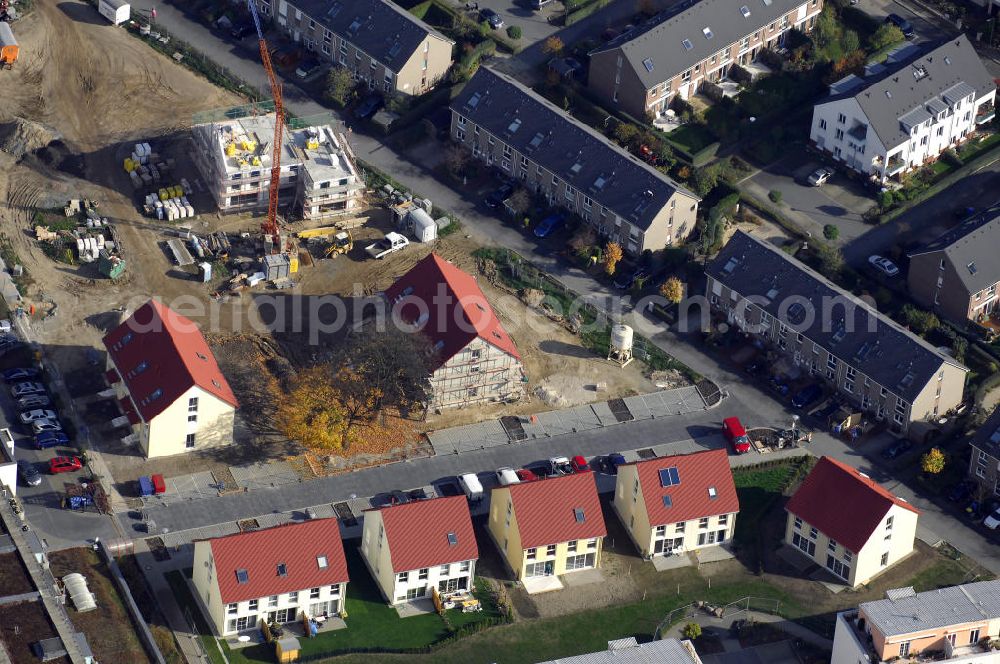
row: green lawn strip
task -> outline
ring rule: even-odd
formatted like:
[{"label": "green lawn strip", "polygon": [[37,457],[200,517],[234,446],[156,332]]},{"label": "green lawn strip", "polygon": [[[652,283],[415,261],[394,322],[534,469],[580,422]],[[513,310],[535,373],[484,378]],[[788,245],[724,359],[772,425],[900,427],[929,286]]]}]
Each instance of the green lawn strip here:
[{"label": "green lawn strip", "polygon": [[692,155],[705,148],[716,140],[713,134],[703,125],[695,123],[691,123],[682,126],[674,130],[667,134],[668,140],[677,145]]},{"label": "green lawn strip", "polygon": [[733,474],[740,505],[740,511],[736,521],[734,539],[740,544],[753,544],[759,534],[759,527],[761,519],[774,505],[795,475],[798,463],[791,459],[789,463],[763,468],[736,469]]},{"label": "green lawn strip", "polygon": [[[177,570],[172,570],[164,575],[173,592],[174,596],[182,610],[187,609],[195,621],[201,643],[210,660],[214,664],[226,664],[216,645],[217,641],[212,635],[212,631],[204,617],[182,573]],[[230,662],[238,661],[229,656]],[[226,644],[221,644],[223,648],[227,649]]]}]

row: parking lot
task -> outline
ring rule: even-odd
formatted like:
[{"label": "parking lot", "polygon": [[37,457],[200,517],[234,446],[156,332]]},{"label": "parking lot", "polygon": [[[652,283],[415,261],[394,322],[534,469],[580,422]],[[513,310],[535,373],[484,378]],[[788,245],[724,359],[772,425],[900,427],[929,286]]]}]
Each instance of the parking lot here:
[{"label": "parking lot", "polygon": [[805,181],[811,173],[824,164],[817,156],[800,152],[773,163],[744,182],[759,199],[766,201],[771,190],[781,192],[781,208],[816,237],[822,237],[824,225],[831,224],[839,229],[838,243],[843,244],[868,232],[871,227],[862,220],[862,214],[874,204],[870,190],[866,191],[860,183],[847,177],[841,172],[836,172],[823,186],[813,187]]}]

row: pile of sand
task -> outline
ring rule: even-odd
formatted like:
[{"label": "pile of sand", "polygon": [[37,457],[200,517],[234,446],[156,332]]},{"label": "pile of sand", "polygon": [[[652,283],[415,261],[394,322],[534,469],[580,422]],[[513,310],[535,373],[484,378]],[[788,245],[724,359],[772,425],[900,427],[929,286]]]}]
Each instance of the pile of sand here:
[{"label": "pile of sand", "polygon": [[546,404],[553,407],[564,407],[569,405],[569,401],[555,390],[545,385],[541,385],[534,390],[534,395],[540,400]]},{"label": "pile of sand", "polygon": [[55,130],[42,124],[19,117],[15,117],[8,121],[0,124],[0,151],[12,155],[15,159],[19,159],[25,155],[42,149],[61,138],[60,134]]}]

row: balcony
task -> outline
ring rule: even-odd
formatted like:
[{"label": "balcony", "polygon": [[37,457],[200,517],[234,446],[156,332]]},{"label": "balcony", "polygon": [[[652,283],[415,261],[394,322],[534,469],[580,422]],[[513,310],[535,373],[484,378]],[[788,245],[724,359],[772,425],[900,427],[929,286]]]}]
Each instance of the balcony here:
[{"label": "balcony", "polygon": [[897,156],[890,156],[886,164],[885,175],[889,176],[895,175],[902,172],[906,167],[906,162]]},{"label": "balcony", "polygon": [[995,116],[995,108],[993,102],[988,102],[977,109],[975,117],[975,124],[978,126],[989,122],[993,120]]}]

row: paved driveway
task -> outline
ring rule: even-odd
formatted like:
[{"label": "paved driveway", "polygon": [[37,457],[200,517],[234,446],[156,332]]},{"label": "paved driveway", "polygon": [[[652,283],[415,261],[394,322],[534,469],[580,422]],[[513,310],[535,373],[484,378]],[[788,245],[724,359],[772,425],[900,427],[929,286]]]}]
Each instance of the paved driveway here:
[{"label": "paved driveway", "polygon": [[874,204],[869,192],[864,190],[862,186],[838,172],[822,187],[813,187],[806,183],[807,177],[824,163],[806,152],[791,155],[768,166],[744,182],[743,186],[748,187],[759,199],[766,200],[769,192],[775,190],[782,193],[782,209],[815,236],[822,237],[823,227],[827,224],[835,225],[839,230],[839,243],[843,244],[866,233],[872,227],[862,221],[862,214]]},{"label": "paved driveway", "polygon": [[958,32],[953,26],[915,4],[904,0],[860,0],[857,7],[879,20],[884,20],[888,14],[894,13],[906,19],[913,26],[914,34],[913,42],[933,41],[946,38]]},{"label": "paved driveway", "polygon": [[[550,2],[540,10],[536,11],[510,0],[476,0],[479,10],[489,8],[497,12],[503,20],[505,25],[495,32],[506,38],[506,29],[511,26],[519,26],[522,31],[522,38],[516,42],[523,47],[527,47],[542,41],[560,29],[549,22],[549,18],[560,15],[563,11],[562,3],[554,1]],[[466,3],[453,0],[450,3],[472,20],[478,21],[478,11],[465,11]]]}]

